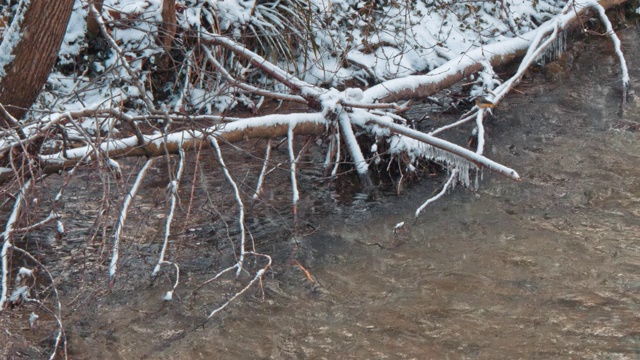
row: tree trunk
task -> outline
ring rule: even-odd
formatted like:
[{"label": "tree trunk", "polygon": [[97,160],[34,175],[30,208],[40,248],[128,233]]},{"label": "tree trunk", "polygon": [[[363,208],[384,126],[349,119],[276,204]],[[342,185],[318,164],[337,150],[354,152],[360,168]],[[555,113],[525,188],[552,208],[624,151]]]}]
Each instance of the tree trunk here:
[{"label": "tree trunk", "polygon": [[160,83],[172,81],[172,77],[174,72],[172,69],[173,62],[171,56],[172,45],[177,31],[177,21],[175,1],[173,0],[163,0],[162,7],[162,22],[158,27],[158,33],[157,42],[163,47],[164,52],[158,59],[158,74]]},{"label": "tree trunk", "polygon": [[167,57],[171,49],[174,38],[176,34],[177,26],[176,8],[174,0],[163,0],[162,9],[162,23],[159,29],[159,40],[164,49]]},{"label": "tree trunk", "polygon": [[[25,14],[21,29],[21,39],[14,49],[12,54],[15,56],[12,62],[5,67],[6,76],[0,80],[0,101],[14,118],[19,119],[23,117],[36,99],[46,81],[55,62],[73,9],[74,0],[32,0]],[[0,127],[5,128],[12,123],[5,115],[0,113]]]}]

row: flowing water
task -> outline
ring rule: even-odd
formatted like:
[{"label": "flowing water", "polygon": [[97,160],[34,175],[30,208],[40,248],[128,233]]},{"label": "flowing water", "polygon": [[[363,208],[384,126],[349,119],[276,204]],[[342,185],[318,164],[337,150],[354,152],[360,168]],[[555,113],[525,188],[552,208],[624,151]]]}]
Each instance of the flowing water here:
[{"label": "flowing water", "polygon": [[[74,314],[67,323],[72,358],[84,359],[519,359],[582,358],[591,359],[640,359],[640,184],[639,101],[629,104],[623,117],[618,114],[621,95],[620,69],[609,42],[600,40],[578,45],[559,62],[530,75],[495,111],[495,118],[487,122],[487,156],[517,169],[523,180],[517,183],[486,172],[476,193],[459,187],[426,209],[416,222],[412,222],[413,211],[438,188],[431,181],[411,187],[398,197],[386,197],[372,204],[358,199],[348,206],[335,205],[315,216],[307,209],[308,233],[282,245],[288,249],[278,256],[261,292],[254,288],[204,326],[198,327],[209,310],[221,303],[220,294],[239,288],[230,281],[200,290],[196,299],[177,292],[176,301],[162,305],[162,296],[167,287],[144,288],[140,291],[115,291]],[[637,28],[621,32],[634,88],[640,78],[640,37]],[[193,267],[183,275],[185,286],[200,281],[204,270]],[[299,262],[317,282],[312,285],[293,259]],[[403,221],[407,224],[394,232],[396,224]]]}]

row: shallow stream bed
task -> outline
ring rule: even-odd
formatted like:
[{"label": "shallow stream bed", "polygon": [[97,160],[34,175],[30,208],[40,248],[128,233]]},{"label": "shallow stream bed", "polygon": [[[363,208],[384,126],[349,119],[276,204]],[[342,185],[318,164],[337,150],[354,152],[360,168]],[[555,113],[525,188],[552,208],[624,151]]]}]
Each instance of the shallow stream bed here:
[{"label": "shallow stream bed", "polygon": [[[517,169],[523,180],[517,183],[486,172],[477,192],[459,187],[426,209],[414,224],[411,219],[416,208],[433,194],[436,185],[417,185],[395,198],[389,197],[375,203],[357,202],[350,206],[339,205],[318,219],[311,218],[315,231],[283,245],[297,250],[295,256],[318,283],[312,286],[302,271],[285,256],[276,257],[276,264],[264,283],[264,293],[254,289],[202,327],[194,328],[214,305],[201,299],[219,297],[220,288],[202,289],[196,304],[184,298],[163,306],[162,295],[166,289],[160,287],[124,292],[116,291],[71,316],[67,322],[72,359],[460,359],[548,359],[552,358],[633,359],[640,357],[640,145],[637,130],[640,125],[640,100],[633,100],[622,117],[617,114],[620,97],[620,69],[609,43],[605,40],[577,45],[547,82],[542,73],[533,75],[495,110],[495,118],[487,123],[487,156]],[[640,35],[636,28],[621,32],[634,88],[640,85]],[[186,287],[195,282],[198,274],[184,274]],[[408,224],[394,234],[393,227],[404,220]]]}]

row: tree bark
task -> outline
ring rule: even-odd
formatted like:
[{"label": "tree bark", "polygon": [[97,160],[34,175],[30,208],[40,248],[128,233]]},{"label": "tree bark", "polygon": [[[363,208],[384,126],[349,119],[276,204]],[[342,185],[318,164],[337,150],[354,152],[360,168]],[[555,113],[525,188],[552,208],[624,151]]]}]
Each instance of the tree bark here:
[{"label": "tree bark", "polygon": [[[14,118],[19,119],[23,117],[36,99],[46,81],[55,62],[73,9],[74,0],[33,0],[26,11],[21,30],[21,38],[12,53],[15,57],[11,63],[5,67],[6,76],[0,80],[0,102]],[[6,128],[13,122],[5,115],[0,113],[0,127]]]},{"label": "tree bark", "polygon": [[176,34],[177,28],[177,21],[175,1],[173,0],[163,0],[162,9],[162,23],[159,29],[159,42],[163,47],[166,53],[165,55],[168,56],[171,50],[173,41]]},{"label": "tree bark", "polygon": [[175,0],[163,0],[161,13],[162,17],[162,22],[158,27],[158,33],[157,42],[163,47],[164,53],[158,58],[158,75],[161,82],[170,82],[175,72],[171,69],[173,64],[171,53],[172,48],[177,29],[177,20]]}]

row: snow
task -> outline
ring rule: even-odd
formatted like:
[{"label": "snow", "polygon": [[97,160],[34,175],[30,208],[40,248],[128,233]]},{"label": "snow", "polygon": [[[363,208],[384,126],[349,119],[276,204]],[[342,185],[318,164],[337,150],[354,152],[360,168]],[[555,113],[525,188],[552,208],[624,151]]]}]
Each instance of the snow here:
[{"label": "snow", "polygon": [[14,58],[13,51],[21,39],[22,35],[21,30],[25,14],[30,4],[30,0],[21,0],[18,4],[14,17],[9,27],[5,29],[2,35],[2,41],[0,45],[0,79],[6,75],[6,66],[10,64]]},{"label": "snow", "polygon": [[[143,135],[144,142],[160,145],[165,141],[183,143],[207,133],[217,135],[254,126],[295,125],[295,121],[328,124],[337,121],[357,171],[363,175],[369,168],[356,140],[354,125],[378,137],[389,136],[401,118],[390,112],[346,108],[344,104],[373,104],[393,93],[435,84],[450,76],[462,74],[470,64],[480,63],[484,67],[473,79],[470,96],[486,95],[497,103],[517,79],[501,83],[491,66],[490,57],[495,54],[506,56],[534,44],[525,57],[521,71],[531,62],[542,59],[546,54],[563,51],[564,33],[555,44],[548,43],[574,15],[571,6],[600,8],[595,1],[569,2],[553,0],[527,1],[522,0],[450,2],[427,0],[416,2],[362,2],[358,0],[289,0],[291,4],[237,0],[191,0],[178,3],[185,8],[177,13],[181,29],[194,31],[204,43],[185,49],[187,57],[181,65],[181,76],[173,83],[161,84],[169,92],[166,100],[152,103],[160,109],[183,109],[189,113],[216,114],[243,104],[262,102],[264,93],[251,95],[254,90],[290,92],[291,99],[318,98],[322,113],[265,116],[211,127],[200,132],[180,131],[163,137],[159,134]],[[126,114],[144,116],[151,111],[150,74],[162,49],[155,39],[161,19],[162,0],[104,0],[102,15],[115,48],[95,58],[85,72],[67,75],[55,70],[30,115],[43,123],[26,125],[25,132],[35,136],[46,121],[54,122],[55,115],[40,117],[42,111],[73,111],[117,107],[128,101]],[[89,145],[41,156],[43,162],[58,163],[95,155],[95,151],[115,153],[140,144],[135,136],[115,139],[118,129],[114,118],[101,121],[88,117],[64,126],[71,140],[87,141],[86,136],[110,138],[97,148]],[[417,160],[427,158],[458,169],[459,180],[468,185],[470,172],[478,168],[474,158],[450,154],[450,150],[433,145],[435,132],[419,139],[397,134],[386,139],[392,154],[406,153],[410,156],[409,172]],[[77,0],[60,53],[61,64],[82,55],[89,45],[84,39],[89,3]],[[18,12],[3,37],[0,65],[10,62],[11,50],[20,37],[19,28],[24,12]],[[226,73],[201,71],[201,61],[190,56],[199,50],[195,46],[203,46],[210,62],[225,68]],[[364,90],[352,87],[340,92],[336,87],[353,78],[366,82],[381,82]],[[482,164],[516,179],[518,173],[482,158]],[[483,152],[482,113],[476,119],[479,139],[478,156]],[[314,36],[312,44],[295,31],[300,26],[310,29]],[[255,36],[256,45],[245,49],[239,42],[245,36]],[[233,79],[247,82],[247,87],[228,86]],[[16,139],[2,139],[2,148],[16,143]],[[255,75],[257,65],[272,75]],[[250,63],[238,60],[239,54],[251,57]],[[628,84],[628,72],[623,65],[623,83]],[[109,158],[108,164],[119,172],[117,163]],[[29,1],[21,0],[16,9],[23,9]],[[622,51],[616,45],[616,53],[623,60]],[[51,143],[44,146],[51,149],[60,144]],[[614,42],[616,37],[605,22]],[[305,11],[296,11],[294,6],[301,6]],[[379,120],[388,125],[374,124]]]},{"label": "snow", "polygon": [[61,48],[59,52],[60,64],[67,64],[75,62],[75,55],[79,53],[82,48],[86,45],[85,41],[86,27],[86,19],[88,12],[82,1],[76,1],[67,27],[65,36],[61,45]]},{"label": "snow", "polygon": [[60,234],[65,234],[65,230],[64,225],[61,221],[57,221],[56,225],[56,229],[59,235]]},{"label": "snow", "polygon": [[33,312],[32,312],[29,317],[29,322],[30,328],[32,328],[34,327],[37,320],[38,320],[39,316]]},{"label": "snow", "polygon": [[29,287],[25,285],[21,285],[16,287],[11,294],[8,299],[9,304],[10,303],[16,303],[20,301],[28,300],[29,298]]},{"label": "snow", "polygon": [[[254,0],[190,0],[182,3],[185,9],[177,14],[179,25],[184,29],[195,29],[201,37],[210,37],[211,24],[218,24],[220,33],[238,39],[243,36],[256,37],[268,53],[265,57],[276,65],[297,74],[301,80],[309,83],[336,86],[353,77],[365,82],[369,79],[388,80],[400,77],[399,83],[388,83],[390,92],[402,83],[406,87],[417,86],[426,80],[410,76],[419,72],[439,70],[454,71],[462,67],[460,60],[469,57],[476,60],[496,49],[518,45],[527,32],[535,31],[536,25],[560,13],[565,2],[553,0],[536,1],[506,0],[499,3],[480,1],[444,3],[432,0],[418,1],[408,9],[405,2],[365,3],[358,0],[314,0],[308,1],[292,0],[289,6],[279,2],[258,3]],[[59,110],[76,110],[88,103],[116,102],[141,96],[130,75],[119,66],[117,53],[112,51],[103,58],[96,57],[89,73],[70,77],[57,72],[51,74],[49,82],[53,86],[43,92],[33,111],[48,110],[54,107]],[[153,62],[162,49],[155,40],[161,15],[162,0],[105,0],[102,12],[111,33],[142,82],[146,82],[150,67],[145,68],[144,64]],[[214,79],[191,84],[187,87],[167,85],[167,89],[175,89],[176,94],[167,98],[167,108],[172,109],[181,101],[188,101],[190,109],[207,114],[217,113],[238,106],[234,92],[224,81]],[[69,63],[88,46],[84,38],[88,9],[85,1],[77,0],[60,53],[61,63]],[[286,48],[288,43],[308,41],[288,30],[303,25],[311,28],[315,37],[314,46],[300,47],[298,53],[289,53]],[[0,53],[0,65],[9,63],[12,46],[19,40],[20,33],[6,29]],[[381,98],[379,89],[375,87],[360,94],[351,91],[345,96],[352,101],[370,101]],[[239,65],[235,58],[217,50],[218,61],[230,70]],[[262,76],[254,79],[265,87],[279,87],[267,77]],[[436,82],[440,77],[433,72],[425,76]],[[307,10],[304,14],[292,10],[295,5]],[[368,6],[372,7],[366,16],[362,10]],[[19,25],[20,17],[15,17],[14,22]],[[131,84],[126,90],[123,82]],[[303,90],[318,93],[314,89]]]},{"label": "snow", "polygon": [[26,278],[33,277],[33,271],[34,270],[23,267],[21,267],[18,272],[17,278],[17,282],[19,282],[18,278]]}]

